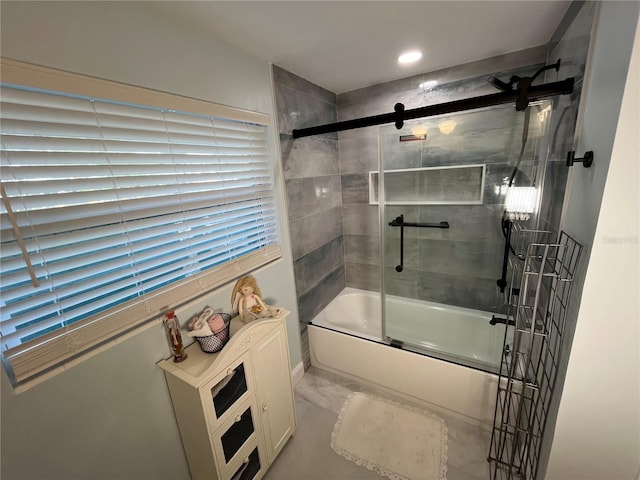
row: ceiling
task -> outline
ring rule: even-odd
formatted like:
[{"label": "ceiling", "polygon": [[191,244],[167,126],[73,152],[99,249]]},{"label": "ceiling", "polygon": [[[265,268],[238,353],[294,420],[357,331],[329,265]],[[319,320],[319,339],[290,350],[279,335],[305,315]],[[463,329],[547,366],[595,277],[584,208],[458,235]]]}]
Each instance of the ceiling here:
[{"label": "ceiling", "polygon": [[[335,93],[341,93],[355,89],[545,44],[549,41],[571,2],[554,0],[464,1],[236,1],[164,1],[153,4],[178,21],[262,59],[276,64]],[[399,54],[409,49],[421,49],[424,55],[419,62],[410,66],[399,66],[396,61]]]}]

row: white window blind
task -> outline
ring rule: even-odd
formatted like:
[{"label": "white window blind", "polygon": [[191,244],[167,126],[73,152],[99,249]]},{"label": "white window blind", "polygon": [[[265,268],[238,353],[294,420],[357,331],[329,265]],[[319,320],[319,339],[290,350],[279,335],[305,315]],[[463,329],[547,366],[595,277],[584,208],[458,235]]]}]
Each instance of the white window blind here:
[{"label": "white window blind", "polygon": [[2,201],[1,210],[1,331],[3,360],[16,384],[61,364],[161,314],[166,308],[175,306],[280,257],[271,165],[266,144],[266,126],[258,124],[6,84],[2,84],[0,109]]}]

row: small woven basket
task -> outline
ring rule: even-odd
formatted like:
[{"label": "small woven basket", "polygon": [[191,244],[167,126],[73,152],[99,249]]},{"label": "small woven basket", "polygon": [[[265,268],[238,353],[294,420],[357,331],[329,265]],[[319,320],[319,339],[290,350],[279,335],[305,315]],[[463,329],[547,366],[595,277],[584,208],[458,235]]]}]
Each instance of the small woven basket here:
[{"label": "small woven basket", "polygon": [[208,353],[218,353],[226,344],[231,336],[229,335],[231,315],[226,313],[220,313],[225,323],[225,327],[212,335],[201,337],[195,337],[203,352]]}]

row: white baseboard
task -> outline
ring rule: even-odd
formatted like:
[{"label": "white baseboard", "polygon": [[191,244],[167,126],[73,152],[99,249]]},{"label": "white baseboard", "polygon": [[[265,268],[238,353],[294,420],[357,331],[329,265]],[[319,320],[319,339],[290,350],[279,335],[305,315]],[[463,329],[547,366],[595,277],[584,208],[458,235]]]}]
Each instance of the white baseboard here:
[{"label": "white baseboard", "polygon": [[294,386],[301,380],[304,375],[304,365],[302,361],[301,361],[292,369],[291,374],[292,379],[292,383]]}]

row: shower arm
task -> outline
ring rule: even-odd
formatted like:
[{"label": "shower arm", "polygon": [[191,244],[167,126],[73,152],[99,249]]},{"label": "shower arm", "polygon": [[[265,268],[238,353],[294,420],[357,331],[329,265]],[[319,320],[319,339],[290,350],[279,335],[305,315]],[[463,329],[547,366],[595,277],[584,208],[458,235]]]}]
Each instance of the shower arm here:
[{"label": "shower arm", "polygon": [[412,109],[406,111],[403,103],[397,103],[394,107],[394,112],[305,128],[292,130],[292,138],[298,138],[365,127],[390,123],[394,123],[397,129],[403,128],[404,121],[412,119],[434,116],[516,102],[516,110],[520,111],[525,109],[529,102],[558,95],[573,93],[574,78],[570,77],[564,80],[535,86],[531,85],[531,78],[521,84],[517,90],[508,91]]}]

